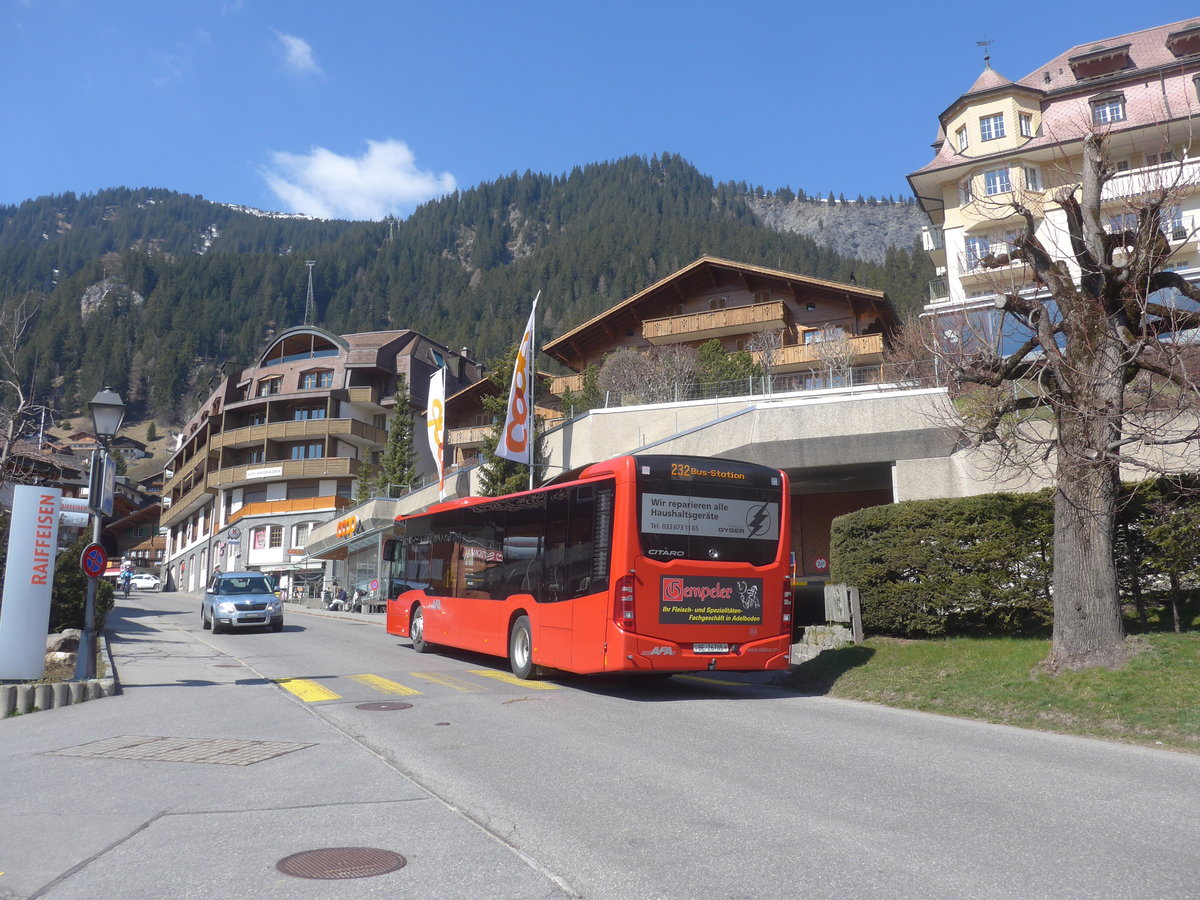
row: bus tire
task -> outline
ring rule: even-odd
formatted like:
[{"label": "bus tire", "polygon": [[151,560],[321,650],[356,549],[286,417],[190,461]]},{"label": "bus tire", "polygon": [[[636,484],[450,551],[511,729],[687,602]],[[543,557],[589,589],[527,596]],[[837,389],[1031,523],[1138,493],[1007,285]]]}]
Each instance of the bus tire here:
[{"label": "bus tire", "polygon": [[514,675],[523,680],[531,680],[538,677],[538,667],[533,664],[532,657],[532,636],[529,616],[520,616],[514,622],[510,633],[509,646],[509,657],[511,669]]},{"label": "bus tire", "polygon": [[410,626],[410,635],[414,651],[420,653],[427,653],[430,649],[430,644],[425,640],[424,631],[424,620],[422,608],[418,604],[413,611]]}]

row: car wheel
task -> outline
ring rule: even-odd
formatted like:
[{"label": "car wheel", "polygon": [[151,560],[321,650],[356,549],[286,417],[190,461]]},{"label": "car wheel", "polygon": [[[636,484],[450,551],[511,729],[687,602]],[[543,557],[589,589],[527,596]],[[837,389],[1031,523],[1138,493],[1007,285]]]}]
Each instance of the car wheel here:
[{"label": "car wheel", "polygon": [[211,623],[205,614],[203,605],[202,605],[200,613],[202,628],[203,630],[207,630],[211,627]]},{"label": "car wheel", "polygon": [[427,652],[431,649],[431,645],[425,640],[424,629],[424,620],[422,608],[418,605],[413,611],[410,626],[410,634],[413,649],[419,653],[423,653]]},{"label": "car wheel", "polygon": [[282,616],[279,620],[272,622],[271,628],[275,632],[282,632],[283,628],[283,621]]},{"label": "car wheel", "polygon": [[509,647],[510,666],[514,675],[523,680],[535,679],[539,671],[532,661],[532,642],[530,622],[528,616],[521,616],[514,622],[510,636]]},{"label": "car wheel", "polygon": [[226,629],[216,620],[215,614],[210,618],[211,626],[211,630],[213,634],[217,634],[221,633]]}]

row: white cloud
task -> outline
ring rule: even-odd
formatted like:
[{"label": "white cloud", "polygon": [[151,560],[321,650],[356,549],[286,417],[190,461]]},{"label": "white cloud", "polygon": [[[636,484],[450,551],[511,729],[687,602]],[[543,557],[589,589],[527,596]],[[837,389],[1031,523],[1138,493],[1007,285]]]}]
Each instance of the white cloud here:
[{"label": "white cloud", "polygon": [[319,146],[306,155],[277,152],[272,155],[271,167],[263,173],[269,187],[289,210],[323,218],[340,218],[360,220],[378,220],[387,215],[405,215],[422,202],[455,190],[457,186],[453,175],[445,171],[439,175],[418,170],[411,150],[402,141],[367,141],[368,149],[364,155],[357,158],[342,156]]},{"label": "white cloud", "polygon": [[316,62],[311,45],[302,38],[276,31],[275,34],[284,51],[286,67],[293,72],[302,74],[307,73],[320,74],[321,70]]}]

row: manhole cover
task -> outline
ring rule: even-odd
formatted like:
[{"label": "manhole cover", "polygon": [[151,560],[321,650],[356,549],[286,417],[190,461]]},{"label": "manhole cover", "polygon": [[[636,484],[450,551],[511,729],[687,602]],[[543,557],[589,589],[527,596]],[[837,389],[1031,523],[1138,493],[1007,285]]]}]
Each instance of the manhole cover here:
[{"label": "manhole cover", "polygon": [[70,756],[75,757],[199,763],[246,766],[313,746],[312,744],[262,741],[178,738],[150,736],[120,736],[53,751],[47,751],[46,755]]},{"label": "manhole cover", "polygon": [[348,879],[377,876],[395,871],[406,865],[406,859],[399,854],[381,849],[362,847],[342,847],[304,851],[287,857],[277,862],[276,868],[285,874],[297,877],[313,879]]},{"label": "manhole cover", "polygon": [[356,709],[375,711],[391,711],[408,709],[412,708],[412,704],[403,702],[391,701],[376,701],[356,705]]}]

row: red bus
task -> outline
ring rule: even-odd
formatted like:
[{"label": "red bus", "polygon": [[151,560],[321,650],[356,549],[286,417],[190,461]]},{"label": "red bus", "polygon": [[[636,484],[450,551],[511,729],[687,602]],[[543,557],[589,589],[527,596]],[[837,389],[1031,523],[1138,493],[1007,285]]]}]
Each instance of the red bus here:
[{"label": "red bus", "polygon": [[387,549],[396,596],[387,603],[386,631],[409,639],[418,653],[439,645],[506,657],[518,678],[536,677],[542,668],[577,673],[629,672],[752,671],[783,669],[789,664],[792,623],[789,484],[785,473],[771,468],[727,459],[638,454],[616,458],[567,473],[539,489],[495,498],[471,497],[440,503],[419,514],[396,517],[396,539]]}]

